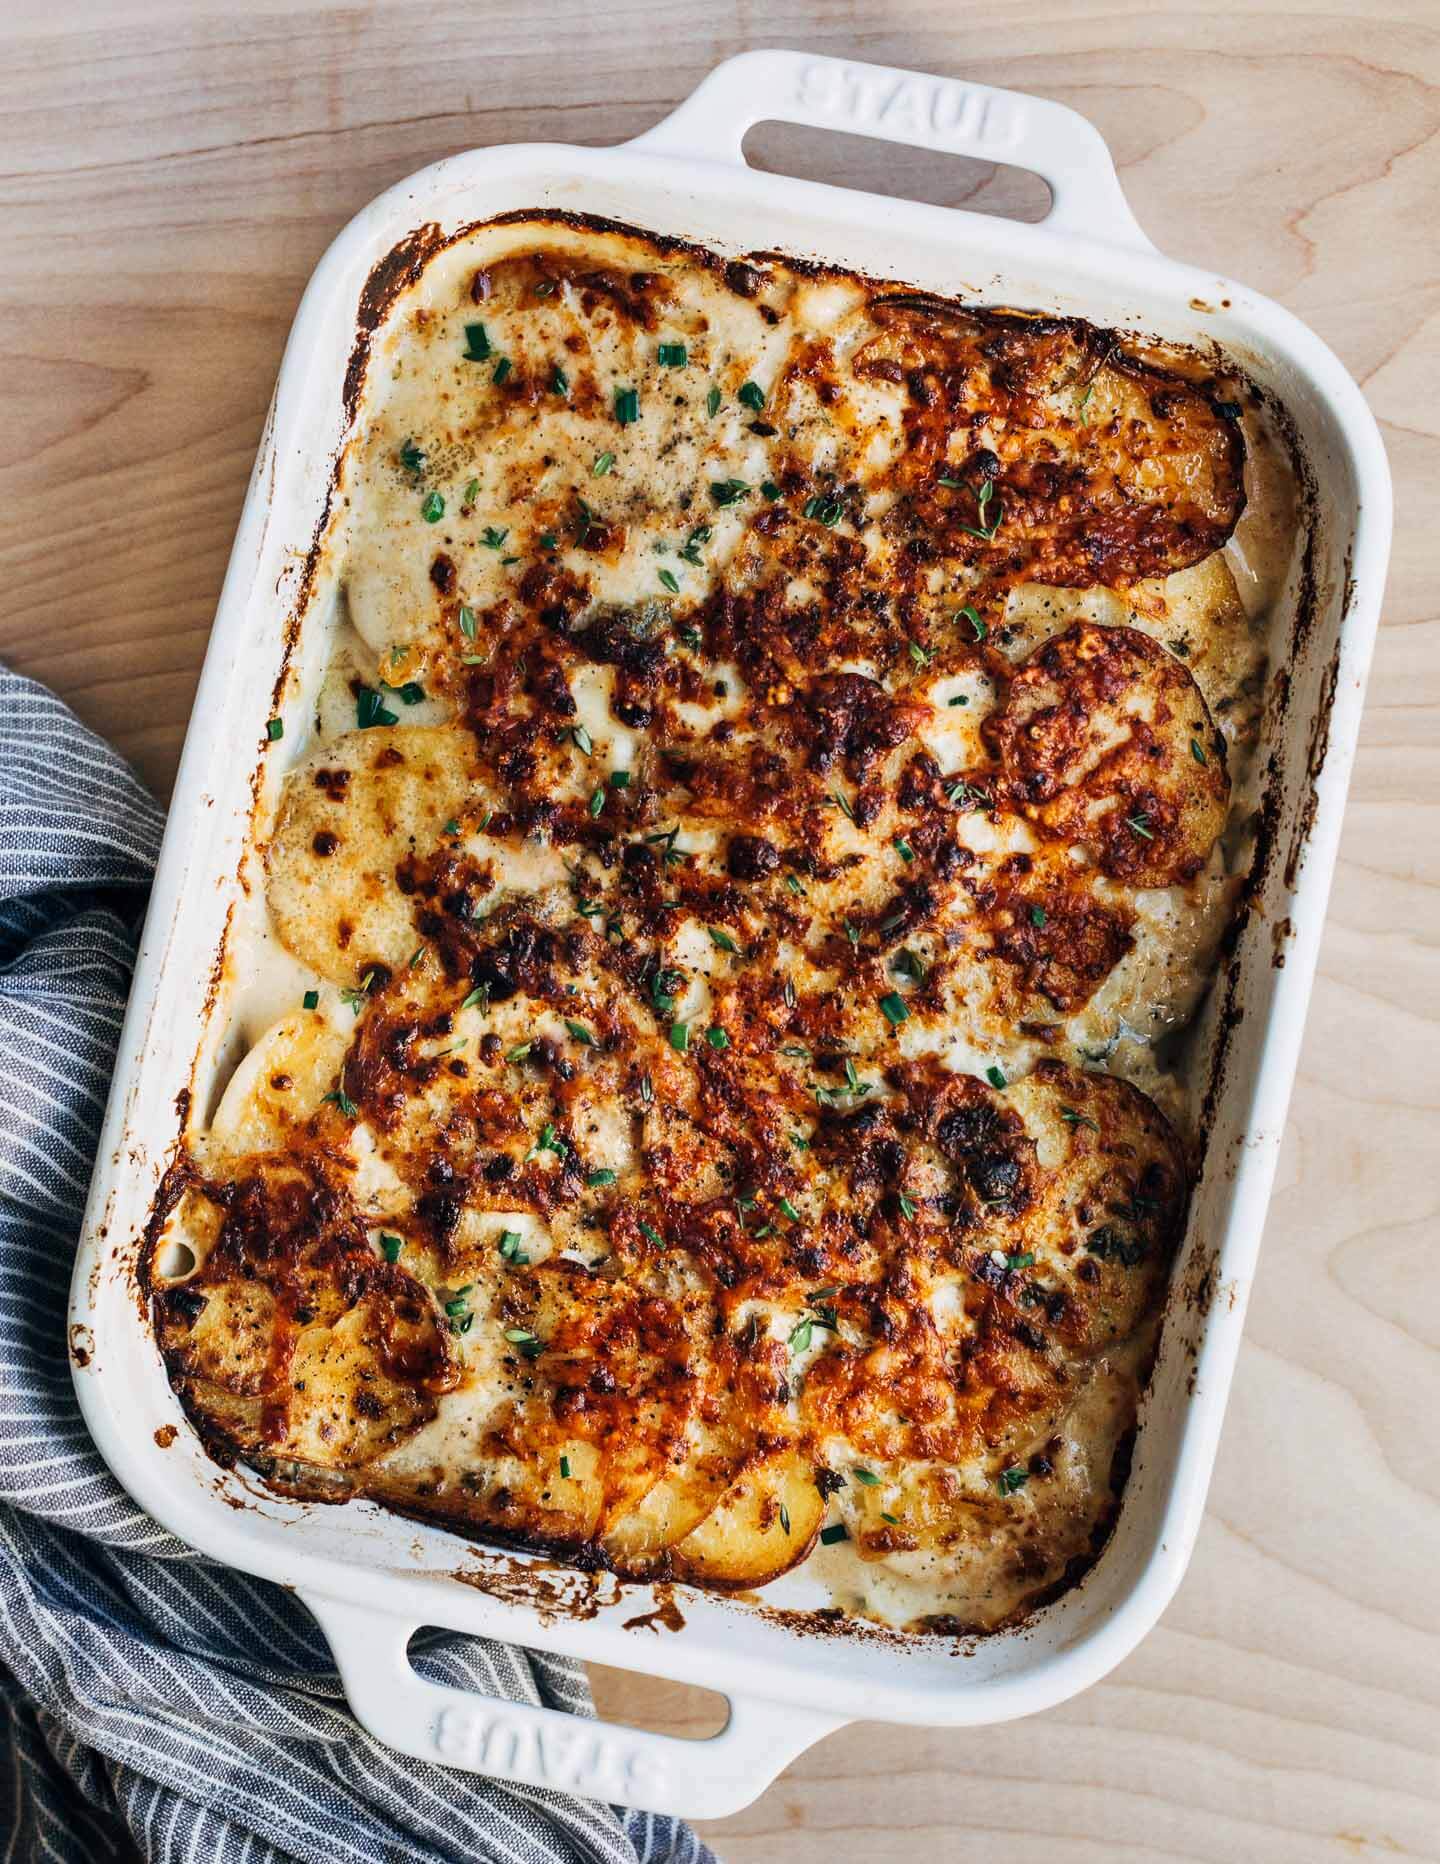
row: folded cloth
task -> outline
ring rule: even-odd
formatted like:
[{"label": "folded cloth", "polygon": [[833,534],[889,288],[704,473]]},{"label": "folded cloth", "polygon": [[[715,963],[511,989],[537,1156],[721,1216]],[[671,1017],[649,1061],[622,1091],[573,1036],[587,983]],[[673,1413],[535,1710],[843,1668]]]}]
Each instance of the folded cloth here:
[{"label": "folded cloth", "polygon": [[[0,1841],[5,1859],[150,1859],[201,1864],[367,1861],[499,1860],[506,1864],[714,1864],[713,1854],[679,1821],[497,1783],[398,1756],[366,1736],[349,1715],[325,1640],[305,1610],[283,1590],[204,1560],[164,1532],[132,1503],[93,1449],[72,1392],[65,1337],[66,1289],[134,958],[133,938],[158,849],[163,815],[122,760],[42,687],[0,668],[0,1406],[0,1691],[10,1752],[0,1758]],[[580,1663],[454,1634],[432,1631],[412,1649],[420,1674],[481,1693],[595,1714]]]}]

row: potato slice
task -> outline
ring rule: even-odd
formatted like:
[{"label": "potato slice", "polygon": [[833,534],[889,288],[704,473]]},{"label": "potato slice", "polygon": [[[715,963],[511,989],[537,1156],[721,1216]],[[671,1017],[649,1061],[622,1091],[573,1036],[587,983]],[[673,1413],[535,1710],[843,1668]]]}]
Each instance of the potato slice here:
[{"label": "potato slice", "polygon": [[368,967],[380,965],[394,971],[408,960],[417,942],[409,897],[395,884],[396,868],[409,856],[427,853],[439,843],[448,820],[465,825],[467,804],[478,818],[491,806],[473,783],[474,741],[461,727],[412,727],[359,730],[317,751],[288,774],[274,834],[267,851],[268,901],[278,935],[288,950],[325,977],[339,984],[356,984]]},{"label": "potato slice", "polygon": [[709,1515],[732,1482],[745,1457],[740,1447],[702,1429],[683,1466],[662,1477],[634,1505],[614,1510],[601,1535],[603,1548],[616,1567],[625,1571],[645,1571],[661,1554],[691,1533]]},{"label": "potato slice", "polygon": [[284,1152],[295,1135],[295,1129],[309,1119],[334,1087],[348,1044],[319,1011],[297,1010],[281,1018],[264,1033],[239,1064],[226,1087],[207,1134],[207,1158],[217,1160],[264,1152]]},{"label": "potato slice", "polygon": [[764,1585],[795,1565],[809,1551],[824,1517],[824,1503],[814,1481],[814,1463],[798,1451],[788,1450],[752,1466],[730,1488],[709,1515],[678,1544],[673,1555],[677,1575],[716,1587],[739,1588]]},{"label": "potato slice", "polygon": [[1196,682],[1181,662],[1139,630],[1080,624],[1047,642],[1014,677],[1002,708],[985,728],[1002,762],[1008,799],[1048,835],[1088,849],[1106,875],[1135,887],[1161,887],[1189,881],[1200,871],[1225,824],[1230,790],[1224,748]]}]

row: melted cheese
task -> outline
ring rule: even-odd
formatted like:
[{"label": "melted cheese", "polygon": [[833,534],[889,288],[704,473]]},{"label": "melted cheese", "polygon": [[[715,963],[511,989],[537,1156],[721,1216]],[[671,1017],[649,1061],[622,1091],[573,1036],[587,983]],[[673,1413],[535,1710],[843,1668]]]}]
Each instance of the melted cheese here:
[{"label": "melted cheese", "polygon": [[1191,1093],[1174,1039],[1196,1011],[1239,887],[1232,822],[1248,808],[1269,612],[1294,523],[1283,476],[1264,447],[1239,532],[1239,439],[1216,386],[1122,353],[1111,335],[909,298],[767,262],[738,272],[635,236],[523,221],[470,234],[434,257],[376,339],[330,547],[342,590],[312,684],[313,738],[296,746],[231,958],[247,1055],[191,1143],[154,1234],[157,1323],[173,1378],[212,1441],[309,1493],[364,1493],[463,1528],[718,1586],[760,1585],[803,1558],[845,1609],[896,1623],[985,1629],[1011,1620],[1088,1552],[1116,1507],[1115,1451],[1133,1421],[1185,1192]]}]

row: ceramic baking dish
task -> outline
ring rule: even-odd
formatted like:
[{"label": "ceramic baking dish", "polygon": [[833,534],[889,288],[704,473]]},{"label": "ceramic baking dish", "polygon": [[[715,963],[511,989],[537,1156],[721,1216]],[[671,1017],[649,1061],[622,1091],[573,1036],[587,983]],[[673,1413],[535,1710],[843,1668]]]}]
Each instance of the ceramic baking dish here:
[{"label": "ceramic baking dish", "polygon": [[[296,1589],[324,1627],[358,1721],[394,1749],[495,1776],[693,1816],[721,1816],[747,1803],[811,1742],[857,1716],[946,1726],[992,1722],[1051,1706],[1101,1677],[1148,1632],[1178,1585],[1200,1521],[1285,1117],[1327,899],[1384,576],[1392,513],[1388,472],[1374,420],[1338,360],[1287,312],[1237,285],[1159,256],[1134,223],[1098,132],[1056,103],[956,81],[776,50],[726,62],[664,123],[619,149],[512,146],[456,155],[391,189],[347,226],[317,268],[294,323],[226,579],[178,778],[123,1035],[74,1282],[71,1343],[80,1402],[101,1450],[130,1493],[166,1528],[213,1558]],[[301,709],[304,650],[280,683],[348,417],[345,378],[371,270],[425,224],[445,230],[527,207],[592,213],[735,253],[773,249],[984,302],[1078,315],[1174,342],[1221,345],[1288,417],[1307,486],[1308,548],[1291,573],[1289,662],[1276,668],[1267,713],[1264,886],[1196,1035],[1215,1052],[1210,1137],[1117,1529],[1093,1571],[1021,1629],[963,1645],[852,1630],[824,1635],[794,1613],[819,1601],[800,1573],[768,1590],[764,1607],[680,1589],[673,1599],[484,1549],[360,1502],[325,1508],[280,1499],[208,1460],[170,1389],[135,1286],[137,1243],[176,1136],[177,1094],[211,1100],[224,1045],[200,1043],[265,753],[265,723],[276,703]],[[420,1679],[406,1657],[411,1634],[426,1624],[486,1635],[709,1686],[731,1702],[724,1732],[700,1742],[591,1723],[533,1706],[484,1700]],[[1023,225],[750,171],[741,152],[744,132],[765,119],[839,129],[1032,169],[1050,185],[1054,204],[1043,223]]]}]

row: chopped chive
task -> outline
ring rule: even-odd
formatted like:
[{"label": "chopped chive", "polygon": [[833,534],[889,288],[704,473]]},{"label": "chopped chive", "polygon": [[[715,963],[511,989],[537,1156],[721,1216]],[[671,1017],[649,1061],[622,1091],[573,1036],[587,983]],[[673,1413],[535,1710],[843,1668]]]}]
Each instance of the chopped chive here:
[{"label": "chopped chive", "polygon": [[997,1065],[992,1065],[986,1068],[986,1079],[996,1090],[1004,1090],[1008,1085],[1008,1080],[1003,1070]]},{"label": "chopped chive", "polygon": [[831,1545],[848,1540],[848,1533],[844,1523],[834,1523],[823,1528],[819,1537],[822,1544]]},{"label": "chopped chive", "polygon": [[382,695],[372,688],[361,686],[357,694],[357,723],[360,729],[393,725],[398,722],[398,715],[386,707]]},{"label": "chopped chive", "polygon": [[1192,756],[1197,763],[1205,767],[1208,763],[1208,759],[1203,747],[1197,739],[1193,738],[1190,741],[1190,749]]},{"label": "chopped chive", "polygon": [[853,806],[845,796],[838,791],[831,791],[828,799],[854,824],[857,819]]},{"label": "chopped chive", "polygon": [[679,593],[679,583],[673,572],[663,567],[658,573],[658,580],[665,589],[672,593]]},{"label": "chopped chive", "polygon": [[277,717],[267,720],[267,737],[272,742],[282,739],[284,734],[284,724],[282,719]]},{"label": "chopped chive", "polygon": [[638,1219],[638,1226],[644,1236],[658,1248],[664,1250],[667,1246],[661,1233],[646,1221]]},{"label": "chopped chive", "polygon": [[424,500],[421,509],[422,518],[429,523],[436,523],[445,513],[445,500],[438,491],[431,491]]},{"label": "chopped chive", "polygon": [[494,353],[484,323],[472,323],[464,326],[467,347],[464,353],[464,360],[485,361]]},{"label": "chopped chive", "polygon": [[791,1200],[786,1196],[782,1196],[778,1201],[778,1206],[782,1213],[793,1222],[800,1222],[800,1214]]},{"label": "chopped chive", "polygon": [[501,1234],[498,1243],[499,1252],[502,1258],[517,1266],[528,1266],[530,1259],[522,1250],[523,1239],[520,1233],[506,1228]]},{"label": "chopped chive", "polygon": [[388,1263],[393,1264],[397,1262],[404,1246],[402,1238],[389,1234],[382,1234],[379,1239],[379,1244],[384,1260]]},{"label": "chopped chive", "polygon": [[814,495],[807,500],[803,508],[804,516],[823,525],[827,528],[832,528],[842,519],[844,508],[840,499],[832,495]]},{"label": "chopped chive", "polygon": [[786,886],[791,893],[800,897],[804,897],[805,890],[797,876],[792,873],[787,873],[785,877]]},{"label": "chopped chive", "polygon": [[492,382],[497,386],[502,384],[512,371],[513,364],[508,357],[501,357],[497,362],[492,375]]},{"label": "chopped chive", "polygon": [[569,395],[569,381],[564,370],[557,364],[552,371],[551,382],[552,392],[563,397]]},{"label": "chopped chive", "polygon": [[548,531],[539,535],[538,544],[543,551],[554,552],[557,546],[556,534]]},{"label": "chopped chive", "polygon": [[1033,905],[1030,910],[1031,923],[1037,928],[1044,927],[1047,922],[1047,914],[1045,908],[1039,905]]},{"label": "chopped chive", "polygon": [[1007,1254],[1006,1259],[1007,1271],[1014,1272],[1033,1266],[1036,1259],[1033,1250],[1024,1252]]},{"label": "chopped chive", "polygon": [[689,1041],[688,1023],[681,1021],[676,1021],[670,1025],[668,1037],[671,1048],[680,1054],[688,1051]]},{"label": "chopped chive", "polygon": [[708,416],[713,419],[721,406],[722,398],[720,388],[712,386],[707,395],[706,402]]},{"label": "chopped chive", "polygon": [[879,1000],[879,1006],[892,1027],[898,1027],[909,1019],[910,1013],[907,1005],[898,992],[889,992]]},{"label": "chopped chive", "polygon": [[619,790],[623,790],[629,787],[631,779],[631,772],[627,770],[613,770],[609,776],[609,783],[612,788]]},{"label": "chopped chive", "polygon": [[685,367],[688,361],[687,346],[682,342],[662,342],[658,347],[657,358],[660,365],[664,367]]},{"label": "chopped chive", "polygon": [[599,1168],[589,1173],[584,1181],[588,1188],[601,1188],[614,1184],[617,1180],[617,1174],[612,1168]]},{"label": "chopped chive", "polygon": [[638,390],[632,388],[616,389],[614,399],[614,411],[617,422],[622,426],[637,423],[640,418]]},{"label": "chopped chive", "polygon": [[904,862],[908,864],[914,861],[914,851],[906,838],[902,836],[894,839],[893,846]]},{"label": "chopped chive", "polygon": [[901,1193],[898,1198],[898,1204],[903,1218],[909,1221],[914,1219],[917,1213],[917,1205],[907,1194]]},{"label": "chopped chive", "polygon": [[608,475],[615,462],[615,454],[611,451],[607,450],[596,456],[591,469],[592,476],[597,478]]},{"label": "chopped chive", "polygon": [[706,1030],[706,1039],[711,1048],[717,1051],[725,1051],[729,1046],[729,1035],[721,1026],[713,1025]]},{"label": "chopped chive", "polygon": [[527,1329],[516,1327],[504,1330],[504,1340],[517,1347],[524,1356],[534,1359],[543,1351],[543,1344],[534,1333]]}]

